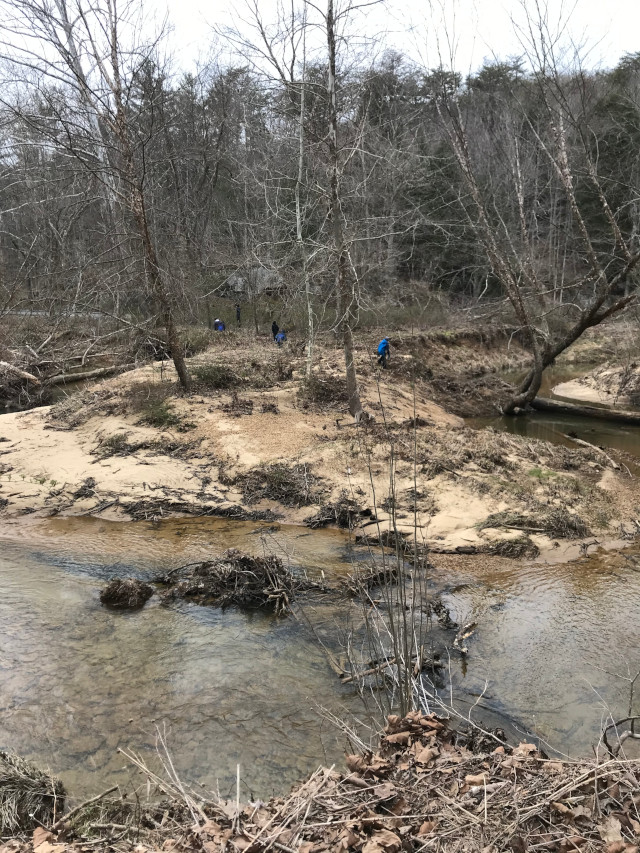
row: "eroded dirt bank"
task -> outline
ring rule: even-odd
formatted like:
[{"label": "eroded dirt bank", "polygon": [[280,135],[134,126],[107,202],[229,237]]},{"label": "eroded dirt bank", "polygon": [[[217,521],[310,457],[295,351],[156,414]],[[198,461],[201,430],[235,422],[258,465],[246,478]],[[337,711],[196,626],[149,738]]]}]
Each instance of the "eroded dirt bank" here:
[{"label": "eroded dirt bank", "polygon": [[313,379],[304,383],[304,359],[294,344],[282,350],[229,335],[190,363],[197,385],[190,395],[179,394],[171,370],[160,362],[100,383],[53,406],[0,418],[0,502],[4,518],[63,513],[154,519],[174,512],[284,521],[295,524],[352,526],[370,538],[389,537],[389,528],[408,535],[416,528],[418,542],[440,551],[489,551],[511,556],[532,556],[564,539],[563,559],[596,537],[617,538],[638,515],[636,480],[614,469],[600,451],[584,447],[568,448],[485,430],[470,430],[450,409],[460,410],[461,400],[478,407],[482,399],[494,405],[497,380],[492,370],[522,364],[524,354],[503,338],[439,333],[429,337],[396,339],[390,370],[378,372],[366,341],[358,355],[364,402],[376,422],[355,427],[347,414],[339,351],[327,344],[320,348]]}]

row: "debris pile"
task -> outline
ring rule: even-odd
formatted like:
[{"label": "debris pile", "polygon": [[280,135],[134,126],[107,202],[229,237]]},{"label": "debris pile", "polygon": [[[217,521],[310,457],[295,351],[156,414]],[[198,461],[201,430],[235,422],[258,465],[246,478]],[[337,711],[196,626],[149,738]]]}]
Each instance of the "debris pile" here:
[{"label": "debris pile", "polygon": [[153,587],[137,579],[127,579],[115,578],[100,592],[100,599],[101,603],[112,608],[121,609],[134,609],[141,608],[153,594]]},{"label": "debris pile", "polygon": [[533,744],[506,745],[503,731],[488,732],[473,725],[467,733],[450,729],[447,718],[415,711],[403,716],[389,716],[376,753],[361,745],[361,752],[346,756],[346,772],[321,767],[285,797],[243,805],[236,800],[204,799],[175,779],[166,763],[167,780],[147,768],[139,757],[121,750],[168,800],[138,811],[134,822],[130,801],[122,798],[122,817],[115,802],[109,804],[109,820],[97,816],[96,796],[71,812],[75,820],[57,820],[42,852],[43,829],[36,829],[31,843],[10,842],[15,853],[52,853],[51,842],[58,842],[54,853],[87,851],[87,844],[103,843],[107,848],[138,853],[160,850],[220,853],[282,851],[290,853],[416,853],[434,849],[440,853],[489,853],[541,851],[596,853],[638,853],[640,761],[612,759],[577,762],[552,761]]},{"label": "debris pile", "polygon": [[185,847],[200,841],[209,853],[236,850],[254,853],[274,849],[307,853],[395,853],[430,850],[487,853],[511,850],[520,853],[529,850],[637,853],[640,824],[637,808],[640,762],[566,763],[548,759],[534,744],[522,743],[513,749],[488,732],[470,739],[481,751],[474,753],[467,748],[464,737],[449,728],[446,719],[413,711],[405,717],[390,716],[377,753],[347,755],[347,773],[321,768],[287,798],[246,807],[232,817],[224,818],[224,810],[192,830],[191,840],[185,838]]},{"label": "debris pile", "polygon": [[232,605],[248,608],[261,608],[273,611],[277,615],[282,615],[289,610],[291,600],[297,591],[315,586],[308,581],[297,577],[285,567],[279,558],[272,556],[263,558],[250,556],[235,549],[230,549],[214,560],[192,564],[173,570],[159,580],[170,587],[164,594],[165,598],[187,598],[201,604],[214,604],[223,608]]},{"label": "debris pile", "polygon": [[40,770],[30,763],[16,755],[0,751],[0,831],[3,836],[32,829],[43,823],[48,824],[55,821],[63,811],[65,798],[65,790],[60,780]]},{"label": "debris pile", "polygon": [[233,484],[242,489],[244,500],[249,504],[254,504],[266,499],[276,501],[285,506],[292,507],[306,506],[315,502],[317,498],[318,477],[314,476],[308,464],[302,463],[291,465],[284,463],[274,463],[259,466],[239,475],[233,480]]}]

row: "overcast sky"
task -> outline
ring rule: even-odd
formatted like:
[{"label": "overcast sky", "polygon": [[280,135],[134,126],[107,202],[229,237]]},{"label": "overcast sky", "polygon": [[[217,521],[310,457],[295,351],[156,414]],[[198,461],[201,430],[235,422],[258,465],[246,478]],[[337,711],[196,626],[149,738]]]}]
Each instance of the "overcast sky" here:
[{"label": "overcast sky", "polygon": [[[438,53],[448,53],[443,18],[447,21],[447,32],[454,33],[456,69],[465,72],[475,69],[487,58],[522,54],[523,49],[514,30],[513,19],[522,21],[522,7],[519,0],[433,0],[388,0],[384,5],[367,8],[364,24],[370,33],[384,32],[388,44],[414,56],[420,53],[426,64],[432,67],[439,64]],[[612,67],[624,53],[640,52],[640,0],[548,0],[549,17],[555,23],[560,20],[566,24],[565,34],[575,43],[587,44],[589,48],[589,65]],[[231,26],[244,9],[243,0],[146,0],[147,9],[159,17],[167,14],[173,30],[171,44],[179,67],[190,68],[199,53],[207,52],[214,39],[213,26]],[[261,13],[268,19],[275,16],[276,0],[259,0]]]}]

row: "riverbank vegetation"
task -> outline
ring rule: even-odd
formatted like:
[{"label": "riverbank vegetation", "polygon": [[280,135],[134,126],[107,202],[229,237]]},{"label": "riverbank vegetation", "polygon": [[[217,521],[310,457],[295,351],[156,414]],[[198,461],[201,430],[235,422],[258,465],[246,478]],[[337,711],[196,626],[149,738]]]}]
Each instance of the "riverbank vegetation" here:
[{"label": "riverbank vegetation", "polygon": [[346,757],[346,771],[320,767],[287,795],[264,802],[245,804],[189,788],[177,777],[161,736],[158,767],[147,766],[136,754],[121,750],[161,799],[157,804],[119,796],[112,789],[75,806],[68,815],[34,830],[31,841],[12,840],[9,849],[15,853],[64,853],[96,848],[145,851],[153,850],[261,853],[271,850],[328,853],[351,850],[355,853],[414,853],[431,849],[443,851],[553,850],[563,853],[577,849],[591,853],[637,853],[640,822],[636,801],[640,763],[606,756],[599,761],[566,762],[549,758],[533,744],[522,742],[513,748],[502,740],[501,733],[486,732],[472,724],[455,731],[441,714],[415,712],[403,716],[389,715],[376,751],[366,750],[352,732],[352,753]]}]

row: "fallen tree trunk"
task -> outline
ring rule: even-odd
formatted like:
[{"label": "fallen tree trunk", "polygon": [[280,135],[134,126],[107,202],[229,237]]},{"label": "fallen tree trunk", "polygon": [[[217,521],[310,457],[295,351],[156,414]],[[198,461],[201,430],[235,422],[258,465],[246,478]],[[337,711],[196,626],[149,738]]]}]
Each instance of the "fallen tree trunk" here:
[{"label": "fallen tree trunk", "polygon": [[0,368],[5,370],[31,382],[37,385],[41,384],[40,380],[32,374],[14,366],[4,361],[0,361]]},{"label": "fallen tree trunk", "polygon": [[593,418],[619,423],[631,424],[640,426],[640,412],[634,412],[609,408],[601,408],[593,406],[580,405],[537,397],[529,404],[532,408],[539,411]]},{"label": "fallen tree trunk", "polygon": [[57,385],[107,376],[135,368],[137,364],[128,364],[124,365],[117,365],[81,372],[66,374],[61,374],[48,378],[45,382],[46,385]]}]

